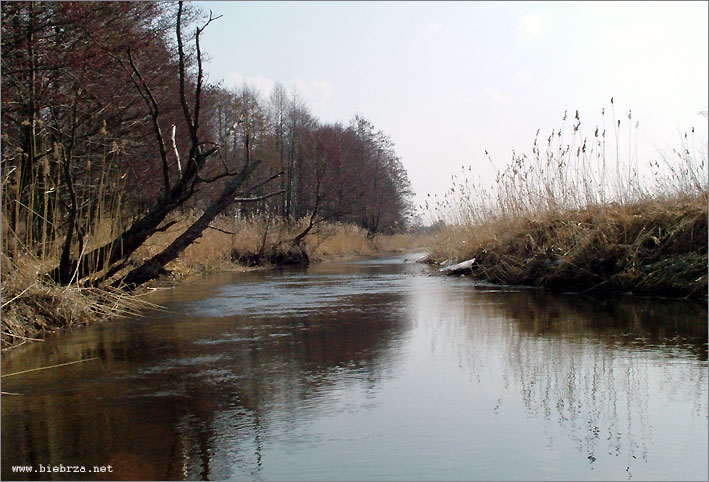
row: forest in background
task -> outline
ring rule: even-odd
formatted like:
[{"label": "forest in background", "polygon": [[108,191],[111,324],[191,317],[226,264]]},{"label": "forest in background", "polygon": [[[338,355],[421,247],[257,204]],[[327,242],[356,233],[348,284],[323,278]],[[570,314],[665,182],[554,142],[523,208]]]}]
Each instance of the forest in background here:
[{"label": "forest in background", "polygon": [[[389,137],[358,114],[346,124],[319,122],[297,92],[277,84],[267,100],[247,85],[235,89],[205,82],[199,36],[215,18],[194,6],[163,2],[4,2],[2,8],[2,62],[3,254],[10,259],[28,253],[42,261],[66,261],[52,277],[64,284],[116,267],[142,243],[125,238],[124,234],[158,208],[163,219],[146,222],[141,235],[166,229],[165,216],[175,210],[208,210],[225,192],[225,186],[241,175],[239,187],[231,190],[219,212],[239,217],[270,217],[292,222],[304,218],[308,220],[293,241],[298,244],[313,226],[324,221],[351,223],[366,229],[370,235],[403,230],[410,212],[408,177]],[[99,250],[108,242],[114,245],[108,252]]]}]

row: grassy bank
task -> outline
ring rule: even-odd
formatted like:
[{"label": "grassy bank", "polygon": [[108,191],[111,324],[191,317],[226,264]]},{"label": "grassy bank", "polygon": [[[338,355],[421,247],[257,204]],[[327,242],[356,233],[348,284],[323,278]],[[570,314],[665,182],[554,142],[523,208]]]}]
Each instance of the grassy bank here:
[{"label": "grassy bank", "polygon": [[117,316],[137,315],[141,309],[152,307],[152,304],[136,296],[130,296],[120,290],[60,286],[48,280],[42,280],[36,276],[32,279],[9,278],[4,276],[2,291],[2,349],[41,339],[45,333],[52,332],[71,326],[80,325]]},{"label": "grassy bank", "polygon": [[499,173],[493,186],[485,187],[471,181],[468,177],[456,178],[449,195],[430,206],[433,217],[442,226],[431,245],[430,262],[448,264],[474,259],[466,274],[496,283],[526,285],[569,291],[617,290],[639,294],[675,297],[707,297],[707,176],[706,153],[694,150],[695,140],[685,135],[683,145],[671,157],[647,162],[646,167],[639,166],[637,156],[629,147],[625,153],[597,130],[592,140],[580,137],[578,113],[570,140],[566,142],[563,128],[549,135],[546,148],[535,143],[530,157],[515,155],[505,171]]},{"label": "grassy bank", "polygon": [[431,259],[440,262],[476,259],[468,273],[475,277],[497,283],[537,286],[558,290],[618,290],[640,294],[679,297],[702,297],[707,295],[707,205],[703,198],[689,199],[661,199],[642,201],[626,205],[593,206],[584,209],[543,213],[537,216],[502,220],[487,225],[450,227],[438,234],[430,254]]},{"label": "grassy bank", "polygon": [[[131,294],[119,289],[82,287],[75,284],[60,286],[44,275],[55,264],[59,254],[58,246],[50,250],[43,250],[40,257],[28,252],[10,258],[2,253],[2,347],[6,348],[40,339],[48,332],[123,315],[135,315],[152,305],[143,299],[145,289]],[[288,241],[302,229],[304,222],[288,224],[273,220],[257,219],[236,221],[232,218],[220,216],[196,242],[185,250],[179,258],[167,265],[165,275],[155,282],[170,285],[191,276],[198,276],[214,271],[254,269],[254,262],[267,267],[271,261],[289,259],[288,252],[293,249]],[[305,239],[305,252],[311,261],[356,258],[403,251],[414,248],[418,239],[405,235],[379,235],[369,238],[366,231],[356,226],[337,223],[325,223],[318,226]],[[155,233],[131,258],[126,269],[133,267],[157,253],[174,240],[200,213],[183,213],[173,218],[176,222],[168,231]]]}]

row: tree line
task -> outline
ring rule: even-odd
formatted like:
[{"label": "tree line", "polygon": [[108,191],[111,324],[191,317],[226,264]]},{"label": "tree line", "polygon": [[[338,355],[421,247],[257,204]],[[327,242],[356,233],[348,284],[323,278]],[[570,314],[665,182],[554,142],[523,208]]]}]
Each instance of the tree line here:
[{"label": "tree line", "polygon": [[[2,248],[7,261],[26,253],[52,264],[49,275],[59,283],[138,285],[157,276],[163,267],[197,238],[218,214],[279,217],[288,222],[306,218],[306,228],[291,241],[298,246],[311,229],[326,220],[354,223],[374,234],[404,229],[411,209],[409,180],[390,138],[358,114],[346,124],[319,122],[297,92],[277,84],[267,99],[246,85],[236,89],[206,82],[200,41],[203,33],[217,18],[191,4],[167,2],[2,2]],[[129,257],[155,233],[172,227],[169,216],[186,208],[198,208],[203,214],[170,245],[153,258],[129,270]]]}]

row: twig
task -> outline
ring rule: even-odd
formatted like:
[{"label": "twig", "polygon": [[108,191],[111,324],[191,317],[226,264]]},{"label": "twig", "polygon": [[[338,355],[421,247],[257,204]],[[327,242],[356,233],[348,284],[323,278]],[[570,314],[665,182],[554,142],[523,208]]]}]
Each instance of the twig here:
[{"label": "twig", "polygon": [[47,222],[52,227],[56,229],[56,225],[50,221],[45,217],[35,211],[18,200],[14,200],[16,203],[28,210],[33,214],[38,217]]},{"label": "twig", "polygon": [[15,345],[8,346],[1,349],[0,351],[3,352],[13,349],[14,349],[27,343],[28,342],[27,340],[23,340],[22,342]]},{"label": "twig", "polygon": [[11,299],[1,305],[0,308],[4,308],[7,305],[14,301],[20,297],[26,292],[33,286],[34,286],[34,282],[33,284],[29,286],[24,290],[20,293]]},{"label": "twig", "polygon": [[91,361],[100,359],[97,357],[65,363],[43,367],[32,369],[25,370],[8,374],[3,374],[0,378],[3,378],[21,374],[37,371],[60,367],[75,364]]},{"label": "twig", "polygon": [[179,153],[176,142],[176,126],[177,125],[173,124],[171,134],[173,148],[176,159],[178,170],[179,170],[180,178],[182,178],[182,168]]},{"label": "twig", "polygon": [[235,203],[236,202],[255,202],[263,200],[277,195],[282,194],[286,191],[284,190],[278,190],[280,191],[275,191],[265,195],[253,197],[245,198],[234,198]]},{"label": "twig", "polygon": [[224,230],[221,229],[210,225],[211,226],[207,226],[207,228],[215,230],[225,234],[232,235],[236,235],[237,233]]},{"label": "twig", "polygon": [[[78,258],[77,267],[68,283],[66,288],[63,291],[65,294],[69,288],[70,288],[71,284],[77,276],[79,272],[79,269],[81,265],[81,261],[84,255],[86,247],[86,245],[85,244],[82,248]],[[77,288],[79,283],[79,279],[77,279]]]},{"label": "twig", "polygon": [[31,341],[44,341],[43,339],[31,338],[13,334],[6,331],[2,333],[5,335],[7,335],[16,338]]}]

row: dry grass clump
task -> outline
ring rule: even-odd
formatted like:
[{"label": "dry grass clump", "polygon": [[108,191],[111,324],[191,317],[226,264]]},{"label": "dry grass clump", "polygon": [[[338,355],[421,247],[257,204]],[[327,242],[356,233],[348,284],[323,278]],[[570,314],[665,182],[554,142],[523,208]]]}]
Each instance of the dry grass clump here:
[{"label": "dry grass clump", "polygon": [[[324,222],[317,225],[304,239],[305,250],[309,260],[318,261],[373,256],[378,254],[403,251],[415,245],[414,237],[404,234],[378,234],[372,238],[368,236],[367,230],[355,225],[337,222]],[[234,246],[235,251],[241,256],[247,257],[251,255],[288,251],[294,249],[289,242],[307,226],[307,219],[302,219],[294,223],[289,224],[278,221],[270,221],[262,219],[242,221],[237,225]]]},{"label": "dry grass clump", "polygon": [[306,249],[309,255],[313,259],[340,259],[348,257],[358,257],[374,255],[377,251],[372,239],[367,236],[367,231],[361,227],[353,225],[340,223],[329,223],[319,227],[318,232],[306,239]]},{"label": "dry grass clump", "polygon": [[374,238],[374,244],[377,250],[381,252],[406,252],[424,247],[428,245],[429,239],[419,234],[408,234],[396,233],[398,234],[384,235],[379,235]]},{"label": "dry grass clump", "polygon": [[[200,238],[182,252],[178,258],[167,265],[166,269],[178,278],[193,274],[201,274],[221,269],[225,269],[231,266],[231,253],[234,245],[233,222],[227,216],[220,216],[211,223],[210,228],[205,230]],[[192,212],[173,214],[167,221],[176,221],[167,231],[154,233],[132,256],[132,265],[137,265],[143,260],[151,258],[160,252],[170,244],[193,223],[198,219],[200,213]]]},{"label": "dry grass clump", "polygon": [[145,300],[129,295],[122,290],[106,288],[85,288],[74,285],[60,286],[47,277],[39,274],[44,272],[42,264],[39,260],[28,255],[14,261],[2,255],[2,315],[1,319],[2,333],[0,339],[3,348],[36,340],[45,333],[52,332],[65,327],[123,315],[138,315],[141,309],[155,306]]},{"label": "dry grass clump", "polygon": [[391,234],[378,234],[374,236],[368,236],[367,230],[355,225],[343,223],[324,223],[313,235],[306,238],[306,248],[311,259],[322,260],[372,256],[384,253],[399,253],[420,247],[420,238],[414,235],[401,233]]},{"label": "dry grass clump", "polygon": [[685,137],[685,145],[662,165],[653,160],[648,171],[641,173],[631,149],[624,158],[617,152],[613,163],[606,156],[605,129],[600,136],[597,128],[593,140],[580,139],[580,120],[577,112],[571,143],[564,144],[562,130],[552,133],[543,152],[534,144],[532,157],[514,155],[508,168],[498,175],[495,185],[490,188],[478,186],[467,180],[456,182],[447,197],[433,206],[433,218],[447,225],[436,236],[430,251],[431,261],[454,262],[475,258],[472,275],[492,282],[540,286],[561,290],[611,289],[666,296],[707,297],[707,176],[706,153],[690,149],[694,142]]},{"label": "dry grass clump", "polygon": [[[45,274],[58,265],[67,230],[67,214],[66,199],[61,198],[62,186],[59,169],[51,169],[62,164],[61,149],[54,149],[53,154],[38,158],[36,163],[29,163],[32,171],[25,174],[28,180],[23,185],[21,167],[9,167],[3,164],[1,233],[2,249],[2,346],[17,345],[64,326],[77,324],[121,314],[133,314],[148,304],[123,292],[107,288],[98,289],[77,286],[74,279],[68,286],[58,286]],[[123,177],[113,176],[118,162],[118,151],[93,153],[87,164],[87,173],[92,165],[91,178],[98,184],[88,186],[81,182],[75,185],[78,201],[76,207],[76,222],[71,254],[81,259],[83,254],[114,239],[131,221],[122,216]]]}]

